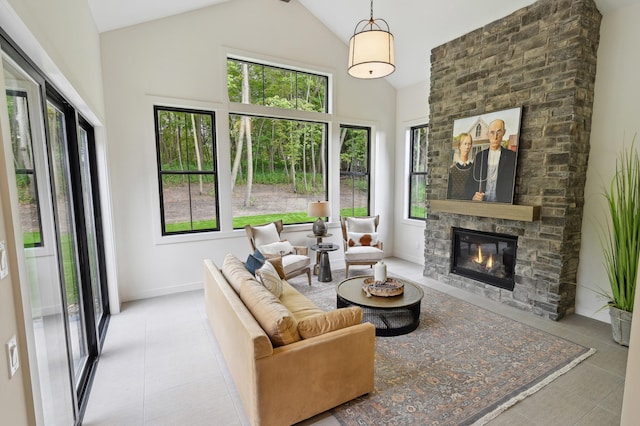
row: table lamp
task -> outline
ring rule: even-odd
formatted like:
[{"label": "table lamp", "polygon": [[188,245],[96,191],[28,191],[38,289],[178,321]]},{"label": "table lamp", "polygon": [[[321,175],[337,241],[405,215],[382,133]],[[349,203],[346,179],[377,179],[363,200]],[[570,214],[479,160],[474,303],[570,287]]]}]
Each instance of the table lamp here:
[{"label": "table lamp", "polygon": [[315,202],[309,202],[308,207],[308,216],[318,218],[313,224],[312,230],[313,234],[317,236],[321,236],[325,235],[327,230],[327,226],[322,218],[329,216],[330,212],[330,207],[328,201],[319,201]]}]

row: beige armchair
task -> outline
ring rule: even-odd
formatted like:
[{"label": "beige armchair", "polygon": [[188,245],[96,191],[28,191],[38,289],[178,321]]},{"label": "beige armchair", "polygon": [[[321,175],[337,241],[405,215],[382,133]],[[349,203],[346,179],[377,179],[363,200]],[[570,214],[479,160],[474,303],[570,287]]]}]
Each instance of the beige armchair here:
[{"label": "beige armchair", "polygon": [[382,259],[384,255],[383,248],[383,243],[379,240],[377,231],[379,222],[379,215],[366,217],[340,217],[342,231],[345,263],[346,267],[346,277],[349,278],[349,267],[352,265],[367,265],[372,266]]},{"label": "beige armchair", "polygon": [[310,260],[307,247],[291,245],[287,240],[281,240],[280,235],[283,229],[282,219],[277,221],[258,226],[246,225],[245,230],[249,239],[252,251],[259,250],[265,258],[281,256],[285,279],[289,279],[302,274],[306,272],[309,285],[311,285],[311,277]]}]

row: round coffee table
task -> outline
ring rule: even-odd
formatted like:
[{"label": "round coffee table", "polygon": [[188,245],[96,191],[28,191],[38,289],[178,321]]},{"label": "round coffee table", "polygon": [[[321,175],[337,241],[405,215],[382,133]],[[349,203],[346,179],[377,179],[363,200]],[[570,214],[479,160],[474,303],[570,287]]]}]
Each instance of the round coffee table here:
[{"label": "round coffee table", "polygon": [[408,333],[416,329],[419,324],[420,306],[424,293],[420,287],[407,281],[401,280],[404,284],[404,293],[398,296],[386,297],[372,296],[368,298],[362,288],[366,275],[343,280],[337,287],[337,307],[360,306],[363,310],[364,316],[363,320],[375,324],[377,336],[394,336]]}]

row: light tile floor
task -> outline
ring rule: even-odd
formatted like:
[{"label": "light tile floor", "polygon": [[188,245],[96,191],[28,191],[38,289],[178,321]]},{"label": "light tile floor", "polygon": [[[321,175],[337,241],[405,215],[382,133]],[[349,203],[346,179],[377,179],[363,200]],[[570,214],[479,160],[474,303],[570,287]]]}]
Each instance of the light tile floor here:
[{"label": "light tile floor", "polygon": [[[215,339],[208,325],[203,306],[203,292],[201,290],[125,303],[121,313],[112,317],[83,421],[83,425],[249,425],[248,421]],[[574,314],[556,323],[437,282],[423,276],[421,265],[394,258],[386,258],[389,272],[422,284],[580,344],[597,349],[597,353],[535,394],[520,402],[492,421],[491,425],[619,425],[627,356],[627,349],[613,342],[608,324]],[[301,423],[305,425],[338,426],[338,421],[326,412]]]}]

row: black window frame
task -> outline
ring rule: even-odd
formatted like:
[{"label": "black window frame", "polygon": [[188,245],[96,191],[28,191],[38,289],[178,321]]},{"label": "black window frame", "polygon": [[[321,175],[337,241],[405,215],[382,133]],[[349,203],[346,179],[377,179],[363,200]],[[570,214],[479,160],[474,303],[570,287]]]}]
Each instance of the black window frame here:
[{"label": "black window frame", "polygon": [[[329,105],[329,80],[328,76],[322,74],[306,71],[298,70],[292,67],[287,67],[261,63],[256,61],[247,60],[229,56],[227,58],[227,70],[229,66],[228,62],[234,62],[240,64],[246,64],[253,67],[261,67],[263,76],[262,81],[262,86],[260,91],[261,97],[261,102],[253,102],[250,95],[249,104],[266,106],[265,86],[264,75],[264,69],[267,68],[286,72],[290,72],[294,74],[296,78],[295,91],[297,93],[299,89],[298,84],[298,76],[304,75],[321,78],[324,82],[324,99],[321,111],[315,111],[322,113],[328,113]],[[306,111],[305,109],[299,107],[297,101],[298,97],[296,96],[295,108],[291,110]],[[227,85],[227,94],[229,90]],[[238,102],[236,99],[236,101],[232,100],[232,102]]]},{"label": "black window frame", "polygon": [[407,213],[408,219],[426,221],[426,207],[424,217],[420,217],[414,216],[412,206],[414,205],[413,198],[414,189],[413,184],[415,177],[423,177],[425,180],[425,186],[428,175],[428,168],[427,164],[424,164],[424,171],[416,171],[415,168],[415,149],[416,143],[415,139],[416,131],[422,129],[426,129],[426,142],[428,145],[428,137],[430,128],[429,124],[423,124],[421,125],[411,126],[410,131],[410,154],[408,188],[408,195],[407,199],[408,203],[408,209]]},{"label": "black window frame", "polygon": [[[191,234],[197,234],[220,231],[219,185],[218,170],[219,170],[217,148],[217,142],[216,119],[214,111],[191,108],[174,107],[165,105],[154,105],[154,118],[155,140],[156,156],[158,177],[159,205],[160,210],[161,236],[169,236]],[[200,114],[210,116],[211,121],[212,153],[213,170],[209,171],[193,171],[195,170],[168,171],[162,170],[162,162],[160,146],[160,130],[158,120],[158,115],[160,111],[184,113],[189,114]],[[210,228],[198,229],[193,229],[193,215],[191,199],[191,191],[189,190],[190,203],[189,203],[191,230],[167,231],[165,217],[163,186],[163,177],[168,175],[196,176],[203,175],[213,176],[215,196],[214,198],[215,218],[215,226]]]},{"label": "black window frame", "polygon": [[[371,193],[372,189],[371,174],[371,162],[372,128],[367,126],[350,125],[346,124],[340,124],[340,133],[342,136],[342,130],[345,129],[364,130],[367,134],[367,144],[366,151],[367,157],[365,162],[366,170],[365,172],[359,171],[349,171],[343,170],[342,163],[342,158],[340,162],[340,180],[344,177],[351,177],[353,178],[366,176],[368,192],[367,193],[367,199],[366,214],[362,215],[355,215],[355,207],[352,202],[351,208],[352,213],[348,215],[342,215],[344,208],[341,204],[340,207],[341,216],[356,216],[363,217],[371,215]],[[354,189],[352,186],[352,201],[354,198],[353,193]],[[340,152],[340,156],[343,153],[341,145]],[[342,189],[341,187],[341,198],[342,196]]]},{"label": "black window frame", "polygon": [[[19,175],[29,176],[33,180],[35,201],[34,201],[37,211],[37,216],[38,228],[40,236],[39,242],[31,244],[26,242],[24,244],[24,248],[35,248],[44,247],[44,230],[42,225],[40,197],[39,193],[38,176],[35,166],[33,139],[30,133],[29,143],[31,152],[31,158],[33,162],[33,168],[29,169],[23,169],[15,168],[15,174],[17,180]],[[28,99],[27,92],[23,90],[7,89],[6,92],[7,96],[19,97],[27,99],[27,122],[30,123],[30,113],[28,107]],[[31,128],[28,129],[31,134]]]}]

